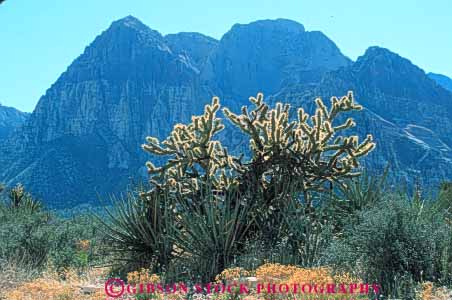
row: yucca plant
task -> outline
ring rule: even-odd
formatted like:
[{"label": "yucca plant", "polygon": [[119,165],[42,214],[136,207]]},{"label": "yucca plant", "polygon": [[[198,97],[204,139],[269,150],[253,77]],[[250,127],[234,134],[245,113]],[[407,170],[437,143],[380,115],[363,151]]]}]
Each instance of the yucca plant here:
[{"label": "yucca plant", "polygon": [[107,219],[99,218],[105,227],[108,250],[113,253],[112,264],[122,274],[144,267],[156,272],[164,271],[173,257],[173,242],[170,236],[173,236],[176,229],[175,222],[176,224],[175,215],[172,210],[174,208],[171,200],[166,193],[154,193],[145,195],[138,191],[131,191],[124,196],[118,199],[114,199],[113,209],[106,207]]},{"label": "yucca plant", "polygon": [[372,207],[374,205],[383,198],[384,194],[389,191],[386,182],[389,169],[388,166],[380,176],[373,176],[364,171],[361,176],[345,181],[343,186],[339,186],[326,196],[328,200],[323,202],[329,218],[334,222],[334,231],[339,232],[348,224],[350,224],[356,216],[356,214],[364,209]]},{"label": "yucca plant", "polygon": [[43,207],[42,203],[38,200],[34,199],[31,194],[27,192],[22,184],[19,183],[14,187],[8,190],[8,202],[7,207],[14,210],[21,210],[25,212],[33,213],[41,210]]},{"label": "yucca plant", "polygon": [[239,194],[236,189],[229,188],[221,197],[212,192],[212,186],[207,186],[199,193],[194,193],[191,198],[186,196],[178,198],[177,217],[177,223],[180,229],[174,228],[174,234],[173,241],[184,254],[178,256],[190,266],[194,277],[198,276],[206,282],[211,280],[225,268],[232,264],[235,258],[243,249],[250,228],[254,221],[251,212],[252,206],[247,198]]}]

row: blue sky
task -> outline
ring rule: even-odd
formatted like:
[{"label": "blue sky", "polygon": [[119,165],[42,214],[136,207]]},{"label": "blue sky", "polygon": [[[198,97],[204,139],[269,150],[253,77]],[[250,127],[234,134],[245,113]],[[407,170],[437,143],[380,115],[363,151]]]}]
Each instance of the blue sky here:
[{"label": "blue sky", "polygon": [[38,100],[58,77],[95,37],[108,27],[112,21],[128,15],[133,15],[152,28],[164,34],[185,31],[194,31],[203,33],[219,39],[234,23],[247,23],[259,19],[289,18],[302,23],[307,30],[320,30],[332,39],[346,55],[354,60],[370,46],[375,45],[385,47],[407,58],[425,70],[452,76],[452,0],[374,0],[277,0],[137,0],[80,0],[76,1],[62,0],[6,0],[0,7],[0,102],[4,105],[13,106],[25,111],[32,111]]}]

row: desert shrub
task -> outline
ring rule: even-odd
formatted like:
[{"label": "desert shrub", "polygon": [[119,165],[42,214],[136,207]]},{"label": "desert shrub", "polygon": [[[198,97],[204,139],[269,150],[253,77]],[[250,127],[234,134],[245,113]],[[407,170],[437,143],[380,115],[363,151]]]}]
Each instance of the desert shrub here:
[{"label": "desert shrub", "polygon": [[105,272],[101,269],[95,269],[86,274],[78,274],[72,271],[66,271],[63,279],[60,274],[49,270],[45,272],[38,277],[33,279],[20,282],[14,286],[9,285],[0,291],[0,299],[17,300],[34,299],[38,300],[42,299],[51,300],[72,300],[76,299],[91,300],[98,300],[105,299],[105,292],[103,288],[97,289],[88,295],[79,287],[88,285],[92,286],[95,282],[91,279],[96,278],[103,277]]},{"label": "desert shrub", "polygon": [[333,237],[333,223],[330,219],[335,216],[330,214],[321,206],[317,207],[316,210],[306,212],[300,204],[293,201],[284,214],[285,217],[283,227],[286,228],[287,244],[286,251],[290,253],[293,261],[291,263],[305,267],[309,267],[318,266],[324,249],[329,245]]},{"label": "desert shrub", "polygon": [[450,251],[451,231],[450,225],[444,222],[442,215],[428,213],[429,208],[418,201],[411,201],[405,196],[397,194],[387,194],[384,198],[379,200],[375,205],[358,213],[356,223],[346,227],[341,237],[336,239],[325,252],[324,262],[342,270],[353,272],[367,282],[375,282],[381,284],[383,294],[388,296],[409,298],[414,296],[414,288],[417,282],[426,281],[440,281],[450,278],[450,269],[442,261],[446,252]]},{"label": "desert shrub", "polygon": [[[97,243],[101,241],[98,224],[94,218],[88,215],[75,217],[68,219],[59,217],[56,213],[45,209],[38,201],[34,199],[26,192],[22,190],[21,194],[30,199],[25,202],[19,201],[17,205],[13,206],[7,201],[0,204],[0,260],[4,261],[6,265],[14,265],[26,269],[41,270],[50,266],[58,270],[62,270],[68,267],[75,267],[80,269],[87,266],[97,260],[96,253]],[[15,190],[16,196],[20,194]]]},{"label": "desert shrub", "polygon": [[53,234],[51,238],[51,246],[48,257],[48,264],[59,272],[69,268],[74,268],[80,271],[85,271],[90,267],[102,264],[106,259],[106,252],[103,251],[104,237],[104,232],[101,231],[101,223],[92,215],[89,214],[85,215],[74,216],[70,218],[63,218],[57,217],[52,225]]},{"label": "desert shrub", "polygon": [[41,267],[46,263],[51,245],[51,237],[53,233],[52,227],[50,223],[51,218],[49,212],[38,212],[31,214],[18,210],[0,209],[0,257],[4,260],[9,262],[14,261],[14,264],[28,266],[32,268],[37,268]]},{"label": "desert shrub", "polygon": [[372,207],[378,203],[387,193],[391,191],[387,184],[387,180],[389,168],[386,168],[381,175],[369,174],[366,170],[358,177],[346,180],[343,185],[338,186],[334,192],[327,195],[327,200],[322,202],[325,214],[329,216],[330,225],[333,227],[333,230],[336,234],[341,232],[347,225],[355,223],[359,214],[359,213]]},{"label": "desert shrub", "polygon": [[431,211],[434,212],[443,212],[445,218],[447,222],[452,223],[452,182],[443,182],[440,186],[438,194],[436,199],[433,200],[431,204]]},{"label": "desert shrub", "polygon": [[167,139],[160,142],[156,137],[148,137],[143,148],[155,157],[169,158],[162,166],[156,166],[151,162],[146,163],[151,177],[151,188],[149,193],[160,190],[167,190],[179,195],[194,194],[208,182],[213,186],[212,190],[218,193],[223,193],[230,187],[237,188],[243,196],[249,194],[259,204],[249,203],[263,209],[255,215],[257,225],[251,232],[260,234],[269,244],[273,243],[284,217],[281,212],[288,201],[302,201],[309,210],[313,208],[312,194],[323,192],[336,184],[341,185],[345,179],[358,176],[359,159],[369,153],[375,146],[370,135],[359,144],[357,136],[346,136],[342,135],[345,130],[356,125],[351,117],[342,123],[336,118],[344,112],[360,110],[362,107],[354,102],[353,93],[339,99],[333,96],[330,110],[320,98],[315,101],[317,108],[314,115],[310,116],[299,107],[295,118],[290,118],[290,105],[277,104],[273,109],[264,102],[262,93],[250,98],[252,107],[250,111],[247,106],[242,107],[241,115],[233,113],[227,108],[223,109],[224,116],[250,140],[250,158],[244,161],[244,155],[236,156],[230,154],[220,141],[215,140],[215,135],[226,127],[217,115],[220,111],[219,99],[214,97],[211,105],[206,105],[204,114],[200,116],[193,116],[190,124],[177,124]]}]

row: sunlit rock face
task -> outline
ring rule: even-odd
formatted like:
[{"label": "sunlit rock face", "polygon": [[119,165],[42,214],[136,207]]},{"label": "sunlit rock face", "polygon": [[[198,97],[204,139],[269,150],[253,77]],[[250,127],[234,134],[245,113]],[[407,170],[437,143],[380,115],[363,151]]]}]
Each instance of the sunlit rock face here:
[{"label": "sunlit rock face", "polygon": [[[377,148],[366,161],[366,165],[376,170],[384,167],[389,162],[400,177],[407,178],[424,174],[434,181],[452,177],[451,138],[451,114],[452,95],[409,61],[385,49],[371,46],[355,63],[344,56],[333,42],[320,32],[307,30],[299,23],[285,19],[257,21],[246,25],[235,24],[219,41],[197,33],[180,33],[163,36],[130,16],[114,22],[94,40],[45,93],[30,116],[18,118],[15,134],[2,140],[0,147],[0,180],[8,184],[23,182],[28,189],[52,207],[69,207],[84,203],[98,203],[97,198],[125,191],[127,186],[145,179],[144,164],[150,157],[139,148],[148,134],[162,138],[169,133],[175,123],[188,122],[192,114],[200,114],[213,95],[219,95],[223,103],[235,110],[248,102],[248,97],[262,90],[271,103],[279,100],[310,109],[316,96],[330,97],[343,95],[349,90],[354,90],[356,99],[367,109],[354,115],[359,125],[355,132],[362,136],[371,132],[377,141]],[[248,144],[237,131],[227,130],[220,135],[232,151],[242,151]],[[0,105],[0,136],[2,123],[2,109]]]}]

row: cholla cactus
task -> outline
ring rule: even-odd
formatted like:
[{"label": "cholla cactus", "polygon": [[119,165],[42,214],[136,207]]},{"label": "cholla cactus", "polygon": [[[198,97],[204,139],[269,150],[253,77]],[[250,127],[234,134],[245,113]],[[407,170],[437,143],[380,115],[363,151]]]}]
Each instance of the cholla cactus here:
[{"label": "cholla cactus", "polygon": [[332,97],[332,106],[329,110],[320,98],[315,100],[317,108],[314,115],[310,116],[299,107],[296,120],[289,120],[290,105],[278,103],[272,110],[264,101],[262,93],[249,99],[255,107],[250,113],[245,105],[240,114],[234,114],[228,108],[223,109],[225,116],[249,136],[251,150],[253,155],[250,161],[242,164],[242,157],[238,158],[229,154],[219,141],[213,140],[215,134],[223,130],[224,126],[216,115],[220,108],[219,99],[214,97],[211,105],[206,105],[204,115],[192,118],[192,123],[188,125],[177,124],[167,139],[161,143],[156,138],[148,137],[144,149],[156,155],[172,155],[171,159],[162,167],[155,167],[151,162],[147,163],[149,173],[153,175],[151,181],[159,188],[167,187],[182,193],[195,191],[200,180],[205,183],[208,179],[213,183],[215,189],[221,190],[233,185],[250,186],[264,192],[288,181],[295,182],[307,198],[308,192],[322,190],[326,182],[342,184],[343,178],[359,175],[355,171],[359,166],[358,159],[368,154],[375,146],[371,134],[360,143],[357,136],[341,136],[341,132],[356,125],[351,117],[341,124],[335,124],[336,118],[342,112],[360,110],[362,107],[354,102],[353,94],[349,92],[347,96],[340,98]]},{"label": "cholla cactus", "polygon": [[216,189],[221,189],[232,184],[232,179],[225,174],[236,164],[234,162],[235,158],[229,155],[227,151],[219,141],[213,140],[213,136],[225,128],[220,119],[215,116],[220,107],[219,99],[214,97],[211,105],[206,105],[204,115],[200,116],[193,116],[192,121],[189,125],[177,124],[167,139],[161,143],[158,139],[151,137],[147,137],[147,144],[142,145],[143,149],[155,155],[171,155],[172,157],[163,167],[156,167],[152,162],[147,162],[148,171],[152,176],[151,182],[160,188],[165,188],[182,193],[188,193],[198,189],[199,178],[205,182],[210,180]]},{"label": "cholla cactus", "polygon": [[283,183],[294,179],[300,183],[302,192],[322,189],[323,185],[326,181],[341,183],[341,178],[359,175],[359,173],[352,171],[359,167],[358,159],[368,154],[375,146],[371,134],[359,144],[357,136],[340,136],[341,132],[356,125],[351,117],[341,124],[335,124],[335,118],[342,112],[363,109],[360,105],[355,104],[353,95],[350,91],[347,96],[340,98],[332,97],[332,105],[329,110],[320,98],[315,100],[317,108],[313,116],[309,116],[302,108],[298,109],[297,120],[290,121],[289,117],[290,105],[277,103],[275,109],[269,109],[268,105],[264,103],[262,94],[249,98],[255,107],[249,114],[246,106],[242,107],[242,113],[238,115],[231,112],[227,108],[223,109],[225,115],[245,133],[250,136],[250,146],[253,153],[253,162],[249,164],[245,173],[251,173],[254,177],[258,176],[264,189],[273,184]]}]

